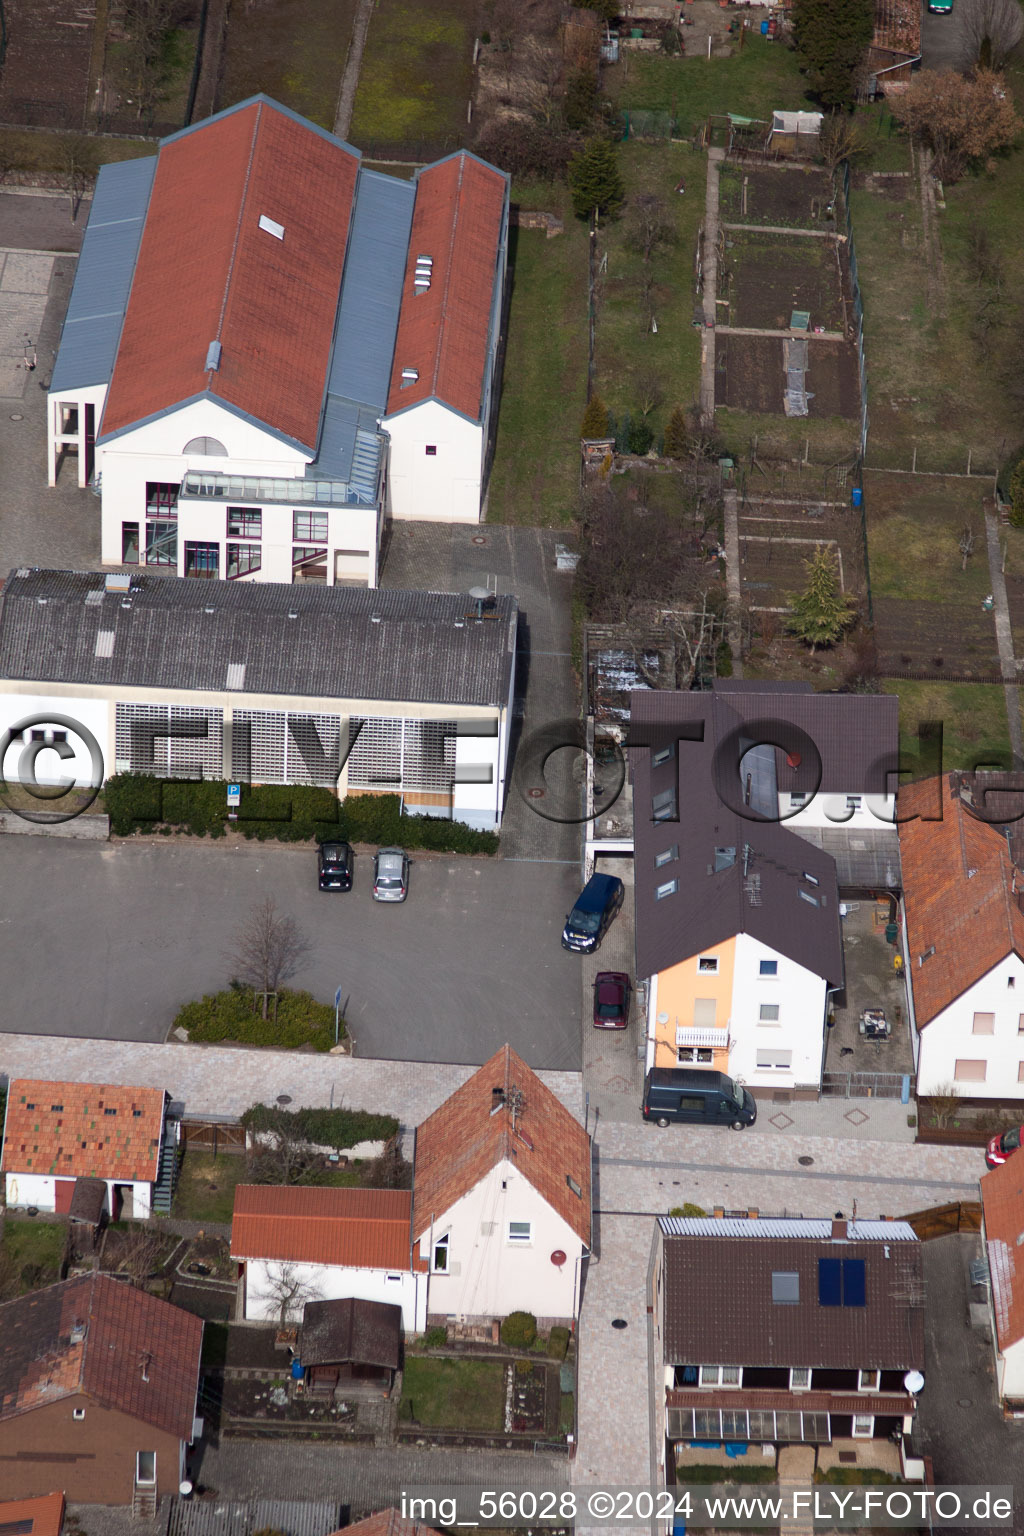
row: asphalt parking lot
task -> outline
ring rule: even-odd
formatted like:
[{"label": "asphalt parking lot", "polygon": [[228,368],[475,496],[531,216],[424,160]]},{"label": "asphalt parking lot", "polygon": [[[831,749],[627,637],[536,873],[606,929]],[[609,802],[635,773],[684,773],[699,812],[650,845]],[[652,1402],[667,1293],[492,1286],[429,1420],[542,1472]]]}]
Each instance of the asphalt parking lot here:
[{"label": "asphalt parking lot", "polygon": [[372,858],[358,855],[352,893],[319,893],[314,852],[296,847],[159,840],[105,845],[32,837],[0,838],[0,1030],[111,1039],[161,1041],[182,1003],[225,985],[232,972],[225,955],[249,910],[269,894],[298,923],[312,945],[309,961],[291,983],[328,1002],[339,985],[359,1056],[479,1064],[507,1040],[535,1068],[580,1070],[580,960],[560,949],[559,934],[578,887],[578,870],[571,865],[413,855],[409,898],[404,905],[383,906],[371,900]]},{"label": "asphalt parking lot", "polygon": [[962,8],[955,3],[952,11],[945,14],[931,14],[924,3],[922,7],[921,34],[922,68],[938,70],[957,68],[960,64]]}]

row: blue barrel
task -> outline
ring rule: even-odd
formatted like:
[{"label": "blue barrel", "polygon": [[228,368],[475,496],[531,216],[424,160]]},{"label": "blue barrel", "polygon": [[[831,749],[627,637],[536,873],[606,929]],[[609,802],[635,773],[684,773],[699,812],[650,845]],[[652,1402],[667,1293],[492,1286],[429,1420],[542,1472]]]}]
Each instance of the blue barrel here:
[{"label": "blue barrel", "polygon": [[760,30],[762,35],[767,36],[769,32],[769,21],[765,19],[761,21]]},{"label": "blue barrel", "polygon": [[304,1376],[304,1368],[299,1357],[293,1357],[291,1364],[291,1375],[293,1380],[302,1380]]},{"label": "blue barrel", "polygon": [[863,500],[863,490],[857,486],[852,489],[852,506],[855,508],[861,508]]}]

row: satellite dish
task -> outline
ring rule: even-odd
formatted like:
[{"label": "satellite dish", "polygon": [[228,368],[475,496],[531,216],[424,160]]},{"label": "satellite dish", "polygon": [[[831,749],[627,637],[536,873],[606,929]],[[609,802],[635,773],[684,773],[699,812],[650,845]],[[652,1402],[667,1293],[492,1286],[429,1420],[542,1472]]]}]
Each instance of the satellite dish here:
[{"label": "satellite dish", "polygon": [[565,1264],[567,1256],[565,1252],[561,1250],[554,1250],[550,1256],[552,1264],[560,1268]]},{"label": "satellite dish", "polygon": [[904,1376],[903,1383],[904,1387],[908,1393],[915,1395],[921,1392],[925,1384],[925,1376],[920,1372],[915,1370],[911,1370]]}]

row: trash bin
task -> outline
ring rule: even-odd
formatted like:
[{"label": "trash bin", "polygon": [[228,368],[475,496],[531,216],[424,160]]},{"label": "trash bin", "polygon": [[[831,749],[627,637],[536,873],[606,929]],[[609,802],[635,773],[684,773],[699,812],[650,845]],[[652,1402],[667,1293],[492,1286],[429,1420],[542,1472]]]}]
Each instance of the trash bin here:
[{"label": "trash bin", "polygon": [[898,924],[894,921],[886,923],[885,930],[885,941],[891,945],[895,945],[898,935]]},{"label": "trash bin", "polygon": [[769,23],[768,19],[761,20],[760,29],[762,36],[768,36],[769,30]]}]

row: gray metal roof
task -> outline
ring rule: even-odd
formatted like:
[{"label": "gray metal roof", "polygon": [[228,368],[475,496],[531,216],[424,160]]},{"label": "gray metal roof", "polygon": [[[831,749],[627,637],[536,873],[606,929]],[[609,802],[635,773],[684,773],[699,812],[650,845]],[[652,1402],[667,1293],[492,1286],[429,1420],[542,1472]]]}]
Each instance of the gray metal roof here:
[{"label": "gray metal roof", "polygon": [[271,1530],[283,1532],[283,1536],[329,1536],[339,1528],[343,1508],[338,1501],[290,1500],[257,1500],[231,1501],[220,1499],[188,1500],[172,1499],[167,1536],[252,1536],[253,1532]]},{"label": "gray metal roof", "polygon": [[50,393],[110,382],[157,162],[156,156],[105,164],[100,170],[50,385]]},{"label": "gray metal roof", "polygon": [[[308,585],[192,581],[140,573],[132,576],[130,593],[106,592],[103,574],[36,569],[11,573],[4,585],[0,613],[0,679],[224,692],[228,664],[245,665],[245,693],[489,706],[507,703],[518,608],[514,597],[498,596],[490,615],[477,622],[474,601],[464,595]],[[113,632],[114,640],[98,647],[111,655],[96,655],[99,631]]]},{"label": "gray metal roof", "polygon": [[[733,1237],[748,1238],[806,1238],[821,1241],[831,1239],[833,1223],[831,1218],[694,1218],[658,1217],[658,1223],[665,1236]],[[861,1220],[847,1222],[847,1236],[852,1241],[872,1240],[885,1242],[918,1241],[917,1235],[909,1223],[901,1221]]]},{"label": "gray metal roof", "polygon": [[847,830],[807,827],[789,822],[789,826],[794,834],[828,854],[835,860],[839,892],[855,890],[880,890],[897,891],[902,889],[902,878],[899,837],[895,825],[888,829],[881,825],[876,829]]}]

